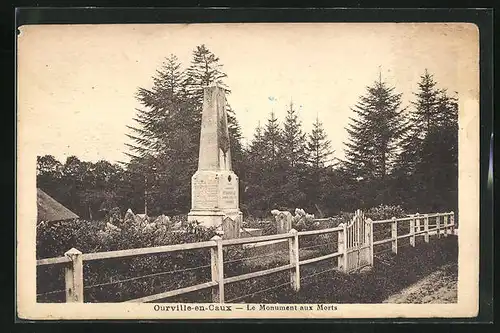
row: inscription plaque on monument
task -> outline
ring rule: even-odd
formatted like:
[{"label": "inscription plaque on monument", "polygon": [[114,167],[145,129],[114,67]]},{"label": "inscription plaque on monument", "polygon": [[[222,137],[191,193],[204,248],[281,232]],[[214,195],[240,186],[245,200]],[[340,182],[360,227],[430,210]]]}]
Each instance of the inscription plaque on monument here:
[{"label": "inscription plaque on monument", "polygon": [[197,208],[216,209],[218,206],[217,198],[218,194],[218,180],[213,178],[207,177],[207,175],[198,175],[197,177],[193,177],[192,182],[192,206]]},{"label": "inscription plaque on monument", "polygon": [[[192,203],[191,210],[188,216],[188,220],[192,221],[196,220],[206,227],[220,227],[224,218],[228,216],[233,220],[236,225],[231,227],[231,230],[239,230],[242,220],[242,214],[239,208],[239,180],[236,174],[232,171],[229,135],[227,124],[225,93],[223,88],[213,86],[204,88],[204,95],[199,154],[198,169],[192,177]],[[239,237],[239,235],[232,235],[229,237]]]},{"label": "inscription plaque on monument", "polygon": [[229,209],[236,209],[239,207],[238,202],[238,186],[237,179],[235,179],[230,175],[226,177],[221,177],[220,182],[220,194],[219,192],[220,203],[219,201],[220,208]]}]

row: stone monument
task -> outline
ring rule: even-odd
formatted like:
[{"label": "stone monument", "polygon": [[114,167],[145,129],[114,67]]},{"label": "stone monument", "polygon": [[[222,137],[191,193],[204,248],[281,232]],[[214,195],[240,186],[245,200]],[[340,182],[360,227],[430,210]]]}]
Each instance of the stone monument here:
[{"label": "stone monument", "polygon": [[227,121],[225,92],[223,88],[216,86],[204,87],[204,95],[202,115],[198,169],[192,177],[191,184],[191,210],[188,216],[188,221],[198,221],[202,226],[222,228],[224,219],[228,217],[234,221],[235,225],[229,229],[238,231],[229,236],[225,234],[226,238],[238,237],[242,221],[242,214],[239,208],[239,179],[232,170],[229,135]]}]

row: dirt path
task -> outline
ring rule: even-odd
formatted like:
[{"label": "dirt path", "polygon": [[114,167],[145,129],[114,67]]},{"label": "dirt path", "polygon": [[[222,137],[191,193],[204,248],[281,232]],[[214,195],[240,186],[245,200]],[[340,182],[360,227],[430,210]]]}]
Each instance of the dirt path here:
[{"label": "dirt path", "polygon": [[425,303],[453,303],[457,302],[457,264],[449,264],[440,267],[437,271],[424,278],[418,282],[385,300],[384,303],[416,303],[420,304]]}]

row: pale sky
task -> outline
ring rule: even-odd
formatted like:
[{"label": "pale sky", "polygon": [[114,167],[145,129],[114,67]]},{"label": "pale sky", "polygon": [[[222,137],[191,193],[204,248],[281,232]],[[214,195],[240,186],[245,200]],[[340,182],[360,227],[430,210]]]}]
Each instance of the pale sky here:
[{"label": "pale sky", "polygon": [[[350,109],[366,91],[366,87],[378,79],[380,65],[383,79],[403,94],[403,106],[407,106],[426,67],[431,72],[441,88],[459,92],[459,97],[478,97],[477,65],[478,49],[478,31],[472,24],[411,24],[305,23],[299,24],[250,24],[88,25],[23,26],[18,41],[18,126],[22,128],[23,142],[40,155],[51,154],[64,163],[67,156],[74,155],[85,161],[108,160],[112,162],[126,160],[127,125],[134,125],[132,119],[140,105],[134,97],[138,87],[151,88],[153,76],[166,57],[174,53],[185,68],[190,64],[192,52],[197,45],[204,44],[219,57],[227,76],[226,82],[233,92],[227,98],[235,112],[245,138],[250,140],[259,121],[264,124],[272,109],[281,121],[285,118],[287,104],[292,100],[298,108],[304,130],[309,131],[317,115],[321,120],[338,158],[343,158],[343,143],[347,138],[345,129],[353,113]],[[268,98],[272,96],[278,100],[272,103]]]}]

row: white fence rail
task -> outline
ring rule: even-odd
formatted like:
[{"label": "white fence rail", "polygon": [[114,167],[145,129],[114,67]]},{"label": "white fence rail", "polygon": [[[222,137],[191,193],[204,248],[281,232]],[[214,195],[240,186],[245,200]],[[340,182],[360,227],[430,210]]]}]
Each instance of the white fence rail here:
[{"label": "white fence rail", "polygon": [[[374,247],[384,244],[390,243],[392,252],[397,254],[399,240],[409,237],[411,246],[415,246],[415,239],[422,236],[425,242],[429,242],[429,236],[436,233],[438,238],[448,236],[455,229],[454,213],[418,214],[403,218],[394,218],[386,220],[372,221],[366,218],[362,212],[358,210],[349,224],[342,224],[335,228],[298,232],[293,229],[286,233],[274,235],[232,239],[223,239],[215,235],[210,241],[202,242],[94,253],[82,253],[76,249],[72,249],[66,252],[64,257],[51,258],[37,260],[37,266],[63,264],[65,268],[65,280],[66,302],[84,302],[83,262],[166,253],[196,249],[205,249],[210,252],[211,281],[126,301],[128,302],[151,302],[196,291],[208,289],[212,290],[211,302],[225,303],[224,287],[229,284],[286,271],[290,272],[288,285],[295,291],[299,290],[301,281],[300,270],[301,266],[336,258],[333,269],[348,273],[373,265]],[[281,266],[249,273],[224,278],[224,267],[223,248],[230,246],[249,244],[256,244],[278,240],[288,241],[289,263]],[[330,253],[308,259],[300,260],[300,250],[299,243],[301,238],[313,235],[323,235],[337,233],[337,248]],[[408,224],[409,234],[399,234],[398,227]],[[383,233],[390,233],[390,237],[376,240],[374,236]],[[374,228],[383,228],[375,233]]]}]

